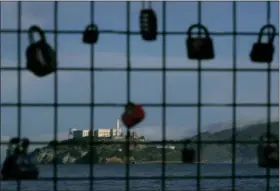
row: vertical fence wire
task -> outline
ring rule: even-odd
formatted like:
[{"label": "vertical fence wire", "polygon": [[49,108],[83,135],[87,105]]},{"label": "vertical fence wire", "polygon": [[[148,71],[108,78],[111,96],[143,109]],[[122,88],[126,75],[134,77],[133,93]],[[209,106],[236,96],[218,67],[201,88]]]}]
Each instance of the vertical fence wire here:
[{"label": "vertical fence wire", "polygon": [[236,1],[232,2],[233,22],[233,45],[232,52],[233,72],[232,77],[233,75],[232,84],[233,90],[233,94],[232,121],[233,122],[232,127],[232,171],[232,190],[236,189],[235,188],[236,166],[235,167],[236,155],[236,109],[237,81],[236,77],[237,59],[236,61],[237,55],[237,40],[236,36],[237,18],[237,12]]},{"label": "vertical fence wire", "polygon": [[[126,81],[127,85],[126,88],[127,98],[127,102],[128,104],[131,100],[131,54],[130,56],[131,46],[130,48],[131,42],[130,35],[126,35],[126,52],[127,62]],[[130,131],[127,127],[126,138],[126,168],[126,172],[125,176],[126,180],[125,190],[128,191],[129,191],[130,187],[130,183],[129,179],[130,175],[130,136]],[[127,1],[126,4],[126,21],[127,33],[130,34],[130,1]]]},{"label": "vertical fence wire", "polygon": [[[58,117],[59,119],[58,112],[58,72],[55,72],[54,77],[54,139],[55,143],[58,141],[58,136],[57,138],[58,132]],[[54,46],[55,50],[59,50],[58,49],[58,34],[59,36],[58,29],[58,14],[59,8],[58,10],[59,3],[60,2],[56,1],[54,3],[54,22],[53,20],[54,26]],[[57,150],[57,145],[58,144],[54,144],[54,158],[53,165],[54,163],[53,178],[53,187],[54,191],[57,191],[57,175],[58,171],[57,166],[57,156],[56,158]],[[57,51],[56,52],[56,60],[58,57],[59,52]]]},{"label": "vertical fence wire", "polygon": [[[1,28],[2,28],[0,24],[0,148],[2,148],[2,139],[1,141],[2,133],[1,125],[2,123],[2,106],[1,108],[2,98],[1,87],[2,71],[1,69],[2,63],[1,55],[2,51],[2,47],[1,45],[2,41]],[[0,2],[0,17],[2,14],[2,2]],[[2,160],[2,152],[0,152],[0,163]],[[0,182],[0,190],[2,190],[2,185]],[[1,21],[1,17],[0,19]]]},{"label": "vertical fence wire", "polygon": [[[18,59],[17,66],[18,67],[17,74],[17,101],[18,105],[17,110],[17,136],[20,137],[21,137],[22,131],[21,122],[22,124],[22,115],[21,98],[22,94],[21,79],[21,70],[20,72],[21,64],[21,35],[20,31],[22,26],[21,23],[22,7],[22,3],[20,2],[18,2],[17,7],[18,14],[17,21],[18,19],[17,25],[18,23],[17,29],[18,27],[17,38],[17,61]],[[21,186],[21,182],[19,181],[17,181],[17,189],[19,190]]]},{"label": "vertical fence wire", "polygon": [[[91,98],[90,115],[90,145],[89,143],[90,149],[90,170],[89,176],[90,180],[90,191],[93,191],[94,189],[94,183],[93,185],[94,177],[94,163],[92,162],[93,160],[94,155],[93,152],[93,141],[94,123],[94,108],[95,96],[94,92],[95,88],[94,80],[95,82],[94,69],[94,60],[95,52],[94,45],[91,45],[90,48],[90,94]],[[94,1],[91,1],[90,4],[90,18],[91,24],[93,24],[95,19],[95,6]]]},{"label": "vertical fence wire", "polygon": [[166,148],[165,150],[166,142],[166,32],[166,3],[164,0],[162,3],[162,47],[162,107],[163,105],[162,112],[162,138],[163,142],[162,149],[162,165],[161,167],[162,171],[161,190],[165,190],[165,181],[166,167],[165,163],[166,159]]},{"label": "vertical fence wire", "polygon": [[[267,133],[270,134],[271,114],[271,107],[278,105],[271,102],[271,74],[273,70],[269,63],[266,70],[267,76],[267,104],[241,104],[237,103],[237,73],[240,69],[237,68],[237,36],[239,33],[237,30],[237,7],[238,3],[234,1],[232,4],[233,29],[232,36],[232,58],[233,68],[229,70],[219,70],[222,71],[228,71],[232,72],[232,77],[233,97],[232,104],[218,105],[221,106],[232,107],[232,161],[231,168],[232,172],[231,177],[232,190],[235,190],[236,184],[236,142],[237,129],[236,131],[237,106],[262,106],[266,107],[267,127]],[[17,70],[17,104],[2,103],[0,92],[0,114],[2,113],[2,106],[17,106],[17,136],[22,137],[22,106],[38,106],[40,107],[51,106],[54,110],[54,116],[53,127],[54,134],[53,139],[56,143],[58,139],[58,124],[59,114],[58,109],[61,104],[58,99],[58,71],[54,75],[54,103],[50,105],[46,105],[39,103],[33,105],[22,103],[22,80],[21,71],[24,70],[21,66],[21,34],[27,32],[22,30],[22,3],[18,2],[17,7],[18,17],[17,30],[13,31],[0,28],[0,33],[17,33],[17,66],[14,68],[5,68],[1,66],[0,73],[0,79],[4,70]],[[167,104],[166,99],[166,83],[167,69],[166,64],[167,50],[166,35],[170,34],[166,30],[166,11],[167,3],[162,1],[162,45],[161,49],[162,55],[162,68],[160,69],[162,76],[162,103],[158,105],[156,104],[145,104],[148,106],[162,107],[162,142],[161,140],[162,148],[161,177],[161,190],[166,190],[166,151],[165,147],[167,143],[166,136],[166,120],[167,116],[166,111],[167,107],[172,106],[172,104]],[[90,128],[89,157],[90,163],[89,176],[90,190],[94,191],[94,180],[96,179],[94,174],[95,148],[95,141],[93,136],[94,132],[95,110],[95,106],[108,106],[112,107],[121,105],[115,104],[97,104],[95,101],[95,71],[103,70],[95,68],[95,50],[93,44],[90,47],[90,68],[85,70],[90,71]],[[196,165],[197,175],[193,177],[196,181],[197,190],[201,190],[201,146],[202,142],[201,137],[201,120],[202,122],[201,110],[203,106],[217,106],[217,104],[202,104],[202,72],[208,69],[201,68],[201,61],[198,61],[198,68],[192,71],[197,73],[197,79],[198,85],[197,90],[198,100],[196,104],[180,104],[175,106],[191,107],[195,106],[197,109],[197,152]],[[126,38],[126,98],[127,102],[131,102],[131,71],[135,69],[131,69],[131,35],[132,35],[130,23],[131,9],[131,4],[128,0],[126,3],[126,31],[124,31]],[[127,128],[126,135],[125,154],[126,154],[125,161],[125,190],[130,191],[130,144],[131,142],[130,138],[131,132]],[[58,51],[58,35],[62,33],[66,34],[81,33],[76,31],[59,31],[58,15],[59,7],[59,2],[54,2],[54,30],[50,32],[54,34],[54,48]],[[53,190],[57,191],[58,172],[56,156],[53,161]],[[202,8],[203,2],[197,1],[197,18],[198,24],[202,24]],[[267,24],[271,24],[271,1],[266,2],[266,20]],[[92,25],[95,21],[95,4],[92,0],[90,3],[90,21]],[[270,179],[272,176],[268,167],[266,170],[266,190],[269,191],[270,187]],[[57,152],[57,144],[53,144],[55,157]],[[1,132],[2,119],[2,115],[0,115],[0,136],[2,136]],[[73,68],[60,68],[57,70],[73,70]],[[20,180],[17,183],[17,190],[21,189]],[[68,104],[71,108],[80,105]],[[152,8],[152,3],[149,1],[148,7]],[[0,34],[0,45],[3,37]],[[244,69],[244,71],[249,71],[255,69]],[[0,46],[0,57],[1,56],[2,46]],[[0,7],[0,12],[2,9],[2,1]],[[258,31],[254,34],[246,34],[249,35],[256,35]],[[58,57],[59,52],[56,52],[56,57]],[[145,68],[145,72],[151,69]],[[208,71],[218,70],[217,68]],[[124,32],[115,32],[119,34]],[[0,146],[3,144],[1,140]],[[2,185],[0,183],[0,191]],[[200,35],[201,31],[197,33]],[[0,59],[0,66],[2,60]]]},{"label": "vertical fence wire", "polygon": [[[271,70],[270,72],[271,67],[269,63],[267,66],[267,85],[267,107],[266,105],[267,112],[267,116],[266,114],[267,120],[267,129],[268,139],[269,143],[267,144],[270,144],[270,138],[269,134],[270,134],[271,113],[271,109],[270,105],[271,101]],[[267,24],[270,24],[271,16],[271,6],[270,1],[267,1],[266,6],[266,20]],[[266,182],[266,190],[268,191],[270,187],[270,169],[268,168],[266,168],[266,177],[267,175]],[[269,30],[268,32],[270,32]]]},{"label": "vertical fence wire", "polygon": [[[202,92],[201,94],[202,88],[202,75],[201,64],[201,60],[198,60],[197,77],[197,81],[198,85],[197,90],[198,99],[197,108],[197,142],[198,140],[197,147],[197,170],[197,190],[200,190],[201,178],[200,180],[201,174],[201,166],[200,162],[201,154],[201,124],[202,116],[201,118],[202,96]],[[197,12],[198,24],[202,24],[202,3],[203,2],[199,1],[197,3]],[[199,28],[198,34],[199,36],[201,35],[201,31]]]}]

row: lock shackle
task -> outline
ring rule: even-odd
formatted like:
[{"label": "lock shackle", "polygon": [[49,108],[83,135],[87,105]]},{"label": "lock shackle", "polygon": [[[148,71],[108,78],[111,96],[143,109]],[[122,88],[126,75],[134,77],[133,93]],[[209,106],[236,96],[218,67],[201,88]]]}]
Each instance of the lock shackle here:
[{"label": "lock shackle", "polygon": [[203,30],[205,34],[206,38],[209,38],[210,35],[208,30],[204,25],[200,24],[194,24],[192,25],[188,28],[187,33],[188,37],[191,37],[192,33],[192,31],[194,28],[203,29]]},{"label": "lock shackle", "polygon": [[95,24],[89,24],[85,29],[86,31],[93,30],[98,30],[98,26]]},{"label": "lock shackle", "polygon": [[275,26],[271,24],[266,24],[268,25],[265,25],[261,28],[259,33],[258,36],[258,41],[260,44],[264,31],[264,30],[268,29],[272,29],[272,34],[270,33],[269,37],[269,41],[267,42],[272,43],[273,43],[274,39],[276,35],[276,30]]},{"label": "lock shackle", "polygon": [[46,41],[45,34],[45,33],[39,26],[35,25],[31,26],[28,30],[28,34],[29,40],[30,43],[34,43],[35,42],[34,39],[33,33],[35,32],[39,33],[40,39],[41,37],[40,41]]}]

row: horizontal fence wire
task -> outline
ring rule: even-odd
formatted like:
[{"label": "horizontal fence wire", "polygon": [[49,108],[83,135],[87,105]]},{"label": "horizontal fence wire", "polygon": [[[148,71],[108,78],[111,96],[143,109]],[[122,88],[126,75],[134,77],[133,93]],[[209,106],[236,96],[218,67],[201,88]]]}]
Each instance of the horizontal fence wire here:
[{"label": "horizontal fence wire", "polygon": [[[141,145],[152,145],[159,144],[157,145],[170,144],[182,144],[182,141],[178,140],[179,141],[173,140],[167,140],[163,141],[144,141],[146,142],[141,141],[131,141],[131,143],[134,142],[133,143]],[[197,141],[199,140],[193,140],[192,143],[199,144],[204,144],[202,143],[209,144],[232,144],[232,140],[203,140]],[[126,141],[96,141],[94,139],[90,145],[95,146],[100,145],[117,144],[121,145],[125,145],[127,144]],[[259,141],[257,140],[236,140],[236,143],[239,144],[250,144],[254,145],[259,144]],[[51,142],[43,141],[30,141],[31,144],[38,145],[45,145]],[[76,143],[75,143],[68,142],[64,144],[67,146],[75,145]],[[1,145],[7,145],[10,143],[7,141],[3,141],[2,140]],[[264,141],[264,143],[269,143],[269,141]],[[60,145],[63,145],[63,143],[60,143]]]},{"label": "horizontal fence wire", "polygon": [[[63,107],[90,107],[90,131],[94,132],[94,115],[96,107],[124,107],[126,103],[97,103],[95,100],[95,84],[94,82],[95,72],[112,71],[122,71],[126,72],[126,91],[127,103],[134,100],[131,100],[131,72],[135,71],[144,72],[162,72],[162,103],[140,103],[145,107],[157,107],[162,108],[162,135],[163,139],[160,141],[105,141],[107,142],[93,140],[92,135],[90,141],[91,148],[90,157],[90,173],[89,177],[59,177],[57,170],[57,163],[54,163],[53,177],[41,177],[40,180],[47,181],[54,181],[54,185],[53,190],[58,190],[57,181],[62,180],[69,180],[73,181],[90,180],[90,191],[95,190],[93,181],[96,180],[108,181],[113,180],[125,180],[125,184],[126,191],[130,190],[130,180],[161,180],[161,190],[166,190],[165,180],[182,180],[193,179],[197,182],[196,186],[197,190],[201,190],[201,179],[230,179],[233,191],[236,187],[236,179],[267,179],[266,191],[270,189],[270,178],[279,178],[279,176],[271,175],[269,169],[266,170],[266,175],[249,175],[242,176],[236,175],[236,144],[259,144],[259,141],[248,141],[236,140],[236,117],[236,107],[265,107],[267,115],[267,131],[270,132],[271,114],[270,107],[278,107],[280,102],[274,103],[271,102],[271,73],[280,71],[276,68],[272,68],[269,64],[266,69],[256,68],[237,68],[237,36],[255,36],[259,35],[259,31],[244,32],[237,31],[237,14],[236,9],[238,2],[232,2],[232,19],[233,31],[212,31],[208,33],[212,36],[228,36],[232,37],[232,58],[233,68],[213,68],[201,67],[201,61],[198,61],[198,67],[194,68],[166,68],[166,51],[166,36],[179,35],[187,35],[185,31],[166,31],[166,6],[167,2],[162,2],[162,15],[157,15],[162,18],[162,28],[159,29],[158,34],[162,40],[162,68],[136,68],[131,66],[131,36],[135,35],[140,36],[140,31],[131,31],[130,20],[131,2],[126,2],[126,30],[99,30],[100,34],[122,35],[126,35],[126,56],[127,60],[126,67],[96,67],[94,62],[95,58],[95,50],[94,46],[90,46],[90,67],[58,67],[56,71],[83,71],[90,72],[90,102],[86,103],[62,103],[58,101],[58,76],[56,72],[54,75],[54,103],[27,103],[22,101],[22,94],[21,79],[22,71],[28,70],[21,63],[21,34],[27,34],[28,30],[22,28],[21,18],[22,14],[22,2],[18,2],[18,28],[14,29],[0,28],[0,34],[17,34],[17,54],[18,63],[16,67],[1,66],[0,70],[0,74],[7,71],[17,71],[18,86],[17,91],[17,103],[3,102],[0,97],[1,104],[0,113],[4,107],[17,107],[17,127],[18,137],[22,137],[22,107],[45,107],[54,108],[54,135],[53,139],[57,142],[58,126],[58,108]],[[165,162],[161,163],[161,172],[162,176],[143,176],[139,177],[131,176],[129,170],[130,166],[129,161],[130,153],[129,144],[149,145],[160,144],[164,145],[171,144],[181,144],[183,141],[172,141],[166,140],[166,120],[167,116],[166,109],[170,107],[180,107],[184,108],[189,107],[197,108],[197,140],[192,142],[197,145],[197,150],[200,151],[202,144],[231,144],[233,157],[232,160],[232,174],[229,176],[205,176],[201,175],[201,164],[197,163],[197,176],[167,176]],[[125,177],[102,177],[94,176],[94,170],[92,146],[105,144],[115,144],[126,145],[126,151],[128,155],[126,163],[126,172]],[[201,135],[201,107],[228,107],[232,108],[232,140],[202,140]],[[175,104],[167,103],[166,98],[166,74],[168,71],[181,72],[197,72],[198,90],[197,89],[198,103],[181,103]],[[202,78],[201,74],[203,71],[214,72],[232,73],[233,77],[232,81],[233,93],[232,103],[202,103]],[[237,100],[237,72],[263,72],[267,73],[267,98],[265,103],[239,103]],[[80,30],[58,30],[58,22],[59,2],[54,2],[54,30],[45,30],[46,34],[54,34],[54,47],[56,51],[59,46],[58,36],[62,34],[82,35],[84,31]],[[203,23],[202,17],[203,13],[201,9],[203,2],[199,1],[197,4],[197,21],[199,24]],[[95,1],[90,2],[90,20],[93,24],[95,20]],[[267,1],[266,16],[267,24],[271,23],[271,2]],[[42,145],[48,144],[48,142],[40,141],[31,141],[31,144]],[[162,162],[166,159],[165,149],[163,146],[162,151]],[[7,145],[9,142],[1,141],[0,145]],[[55,144],[54,148],[55,156],[57,151],[57,147]],[[20,190],[20,182],[18,182],[17,190]],[[198,152],[198,161],[200,161],[200,152]],[[200,35],[201,31],[192,33]],[[1,129],[1,116],[0,114],[0,131]],[[264,32],[264,36],[269,34]],[[71,142],[66,144],[71,146]],[[280,36],[277,30],[277,36]]]},{"label": "horizontal fence wire", "polygon": [[[260,33],[258,32],[226,32],[228,31],[222,32],[213,32],[213,31],[208,33],[212,36],[234,36],[232,35],[239,36],[256,36]],[[130,36],[134,35],[139,36],[141,33],[138,31],[134,31],[128,30],[130,31],[124,30],[126,31],[118,30],[104,30],[100,29],[99,32],[103,34],[110,34],[123,35],[125,36],[130,35]],[[46,34],[54,34],[58,33],[58,35],[61,34],[75,34],[79,35],[83,33],[85,31],[81,30],[70,30],[72,29],[66,30],[51,30],[45,29],[47,30],[44,30]],[[186,32],[187,31],[167,31],[163,32],[159,30],[157,33],[159,35],[163,35],[187,35]],[[26,34],[28,33],[28,29],[24,30],[6,29],[1,29],[1,33],[9,33],[7,34],[16,33]],[[263,34],[264,36],[268,36],[270,34],[265,32]],[[192,34],[199,34],[199,33],[194,31]],[[276,32],[277,35],[280,33]]]},{"label": "horizontal fence wire", "polygon": [[[91,181],[95,180],[99,181],[112,180],[122,181],[137,180],[162,180],[162,176],[131,176],[127,179],[124,175],[124,177],[109,176],[103,177],[94,176],[90,177],[63,177],[55,176],[57,177],[41,177],[37,180],[48,181],[65,181],[69,180],[72,181],[91,180]],[[191,176],[187,175],[189,176],[166,176],[165,175],[164,180],[196,180],[198,176]],[[216,179],[227,180],[232,179],[232,175],[228,176],[227,175],[223,176],[216,176],[212,175],[206,176],[201,175],[199,178],[201,181],[202,179],[209,180],[218,180]],[[236,175],[235,178],[238,179],[244,179],[242,180],[250,179],[254,179],[258,180],[262,179],[266,179],[268,177],[265,175]],[[274,175],[270,175],[269,179],[273,178],[276,179],[280,176]]]}]

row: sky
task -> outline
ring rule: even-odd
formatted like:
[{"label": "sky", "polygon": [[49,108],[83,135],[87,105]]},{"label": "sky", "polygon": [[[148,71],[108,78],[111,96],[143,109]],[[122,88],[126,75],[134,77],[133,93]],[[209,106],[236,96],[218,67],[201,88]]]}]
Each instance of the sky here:
[{"label": "sky", "polygon": [[[1,2],[1,30],[9,29],[16,30],[18,26],[18,18],[20,17],[22,29],[27,30],[30,26],[35,24],[46,30],[54,30],[54,7],[53,2],[22,2],[22,15],[18,16],[17,2]],[[54,131],[54,107],[21,107],[21,135],[29,137],[31,141],[46,141],[52,139]],[[58,103],[90,103],[90,84],[91,80],[89,71],[58,71]],[[95,71],[94,76],[94,103],[115,103],[122,104],[126,102],[126,71]],[[99,42],[95,45],[94,62],[95,67],[113,68],[125,68],[127,63],[126,46],[126,36],[117,34],[100,34]],[[176,71],[167,71],[166,76],[166,103],[189,103],[196,104],[198,100],[197,87],[198,89],[197,72]],[[81,67],[88,68],[90,64],[90,46],[82,43],[82,34],[59,34],[57,38],[58,67]],[[131,100],[136,103],[162,103],[162,71],[147,71],[143,72],[131,71]],[[204,71],[202,75],[202,103],[233,103],[233,72],[226,72]],[[267,72],[237,72],[237,89],[236,93],[237,103],[267,103]],[[42,78],[38,78],[28,71],[21,71],[21,103],[54,103],[54,74]],[[166,135],[168,139],[177,139],[197,133],[197,107],[167,107],[166,112]],[[131,55],[130,59],[132,68],[162,68],[162,39],[160,35],[155,42],[144,42],[139,35],[132,35],[130,39]],[[232,2],[202,2],[202,24],[206,26],[210,32],[233,32],[233,19]],[[59,2],[58,7],[58,30],[83,30],[90,22],[90,2]],[[94,20],[100,30],[126,30],[126,2],[95,2]],[[266,2],[237,2],[237,32],[258,32],[262,26],[266,24]],[[196,2],[168,2],[166,13],[166,30],[186,32],[189,26],[198,22]],[[16,33],[1,33],[1,68],[22,66],[26,66],[25,50],[28,45],[27,33],[20,35],[20,59],[18,55],[18,37]],[[90,107],[58,107],[58,139],[66,139],[69,128],[90,129]],[[185,43],[187,36],[183,35],[167,35],[166,40],[166,68],[197,68],[197,62],[189,60],[186,55]],[[202,68],[233,68],[233,37],[229,35],[225,36],[212,36],[216,56],[214,60],[201,62]],[[145,107],[146,113],[146,119],[138,126],[135,130],[150,139],[162,139],[162,108],[154,107]],[[201,121],[202,131],[210,130],[215,127],[215,123],[231,123],[233,109],[229,107],[201,107]],[[257,36],[237,36],[237,68],[263,69],[267,68],[267,64],[255,64],[250,61],[249,54],[253,43],[257,42]],[[18,79],[17,71],[5,71],[1,70],[1,104],[8,103],[17,103]],[[18,134],[17,129],[19,121],[17,121],[18,107],[1,106],[1,137],[2,141]],[[94,107],[94,129],[115,127],[116,121],[122,114],[124,108]],[[267,108],[263,107],[237,107],[236,112],[238,123],[266,119]],[[130,26],[132,31],[139,31],[139,11],[142,7],[140,2],[132,2],[130,13]],[[271,72],[271,103],[278,103],[278,95],[279,89],[278,72]],[[278,2],[271,2],[271,22],[278,29]],[[162,3],[153,1],[152,6],[157,13],[159,30],[162,30]],[[275,49],[274,60],[270,67],[278,69],[279,57],[278,36],[274,43]],[[278,107],[271,107],[271,120],[278,119]],[[47,34],[47,40],[54,48],[54,34]]]}]

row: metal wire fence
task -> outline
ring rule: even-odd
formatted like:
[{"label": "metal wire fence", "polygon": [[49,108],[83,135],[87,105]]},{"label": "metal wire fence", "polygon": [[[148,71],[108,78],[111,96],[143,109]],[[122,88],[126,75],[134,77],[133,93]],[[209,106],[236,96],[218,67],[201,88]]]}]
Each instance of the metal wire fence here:
[{"label": "metal wire fence", "polygon": [[[237,14],[236,9],[238,2],[232,2],[233,21],[227,21],[233,23],[233,32],[209,32],[213,36],[232,36],[232,56],[233,68],[201,68],[201,61],[198,61],[198,68],[167,68],[166,54],[167,50],[166,41],[166,36],[171,35],[185,35],[185,31],[166,31],[166,6],[167,2],[162,2],[162,15],[157,15],[162,18],[162,27],[159,31],[158,34],[162,40],[162,68],[131,68],[131,35],[139,35],[139,31],[131,31],[130,22],[130,10],[131,2],[126,2],[126,21],[127,27],[125,31],[105,30],[99,30],[100,34],[117,34],[126,36],[126,50],[127,66],[125,69],[119,68],[108,68],[96,67],[94,61],[94,46],[90,46],[92,54],[90,56],[90,68],[68,67],[60,67],[56,70],[73,71],[90,71],[91,75],[90,94],[91,101],[87,104],[71,103],[60,103],[58,99],[58,79],[57,74],[54,74],[54,103],[23,103],[21,99],[22,95],[21,80],[21,72],[27,68],[22,67],[19,60],[17,67],[1,67],[0,74],[6,71],[17,71],[18,88],[17,95],[17,103],[13,103],[1,102],[1,107],[17,107],[18,135],[20,137],[22,133],[21,120],[22,112],[21,107],[54,107],[54,140],[57,140],[58,128],[58,107],[90,106],[90,116],[94,116],[94,107],[124,107],[125,103],[121,104],[115,103],[96,103],[94,95],[94,72],[103,71],[126,71],[126,92],[127,102],[133,101],[131,98],[131,71],[162,71],[162,104],[142,103],[144,107],[162,107],[162,141],[142,142],[140,144],[152,144],[159,143],[165,145],[169,143],[179,143],[166,140],[166,108],[171,107],[197,107],[197,142],[197,151],[201,150],[201,144],[210,144],[214,143],[225,144],[227,143],[232,144],[232,173],[231,177],[225,176],[218,177],[204,176],[204,179],[232,179],[232,189],[236,189],[236,178],[244,178],[267,179],[267,185],[266,190],[269,190],[270,186],[269,178],[276,177],[271,175],[268,168],[265,176],[237,176],[235,167],[236,157],[236,144],[256,144],[259,142],[253,141],[236,141],[236,135],[237,107],[266,107],[267,117],[267,131],[270,132],[271,114],[271,107],[278,107],[278,103],[271,103],[271,76],[272,72],[278,72],[278,69],[273,69],[268,63],[267,69],[253,68],[237,68],[237,36],[257,36],[260,31],[252,32],[241,32],[237,31]],[[201,141],[201,108],[204,107],[232,107],[232,141]],[[166,102],[166,71],[175,71],[198,72],[197,79],[197,91],[198,99],[197,103],[189,104],[184,103],[178,104],[171,104]],[[202,71],[232,72],[233,75],[232,84],[233,89],[232,102],[227,104],[209,103],[202,103]],[[237,103],[237,71],[250,72],[259,71],[267,73],[267,103]],[[140,179],[161,179],[161,190],[165,190],[165,180],[172,179],[197,179],[197,190],[201,189],[201,164],[197,163],[197,176],[171,177],[166,177],[166,170],[164,161],[162,164],[162,176],[158,177],[131,177],[129,169],[130,167],[129,161],[126,162],[126,190],[129,190],[130,185],[129,180]],[[58,20],[59,2],[54,2],[54,30],[46,30],[46,33],[50,33],[54,34],[54,49],[58,48],[58,35],[63,34],[82,34],[83,31],[77,30],[58,30]],[[29,32],[21,28],[21,2],[18,2],[18,27],[16,30],[12,29],[6,29],[1,27],[0,34],[6,34],[13,33],[18,35],[17,41],[18,45],[17,47],[18,59],[20,60],[21,47],[20,34]],[[90,190],[94,190],[93,180],[114,180],[123,178],[109,177],[100,178],[94,177],[93,168],[94,164],[91,162],[90,176],[85,179],[90,179]],[[57,180],[81,180],[85,178],[58,178],[57,171],[57,164],[54,163],[53,179],[45,178],[45,180],[50,180],[54,181],[54,190],[57,190]],[[271,24],[271,3],[269,0],[266,4],[266,16],[267,24]],[[201,6],[204,2],[197,2],[197,23],[203,23]],[[95,7],[94,2],[90,2],[90,7],[91,23],[94,23],[94,11]],[[94,117],[90,117],[90,123],[91,131],[94,131]],[[166,159],[166,151],[163,146],[162,153],[162,162]],[[92,138],[91,144],[104,144],[106,143],[94,142]],[[127,154],[130,155],[129,144],[128,140]],[[198,152],[197,160],[200,161],[200,152]],[[34,144],[42,144],[42,142],[34,142]],[[115,142],[108,142],[105,144],[110,144]],[[91,154],[91,160],[95,157]],[[7,143],[2,141],[2,145]],[[54,151],[56,154],[56,146]]]}]

